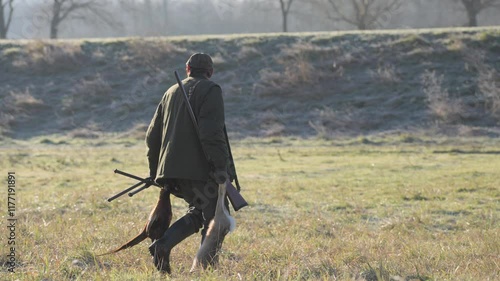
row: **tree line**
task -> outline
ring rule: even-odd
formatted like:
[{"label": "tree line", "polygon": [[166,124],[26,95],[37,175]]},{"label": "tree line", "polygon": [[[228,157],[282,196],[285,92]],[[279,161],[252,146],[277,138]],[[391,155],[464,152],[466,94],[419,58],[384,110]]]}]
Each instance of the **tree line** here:
[{"label": "tree line", "polygon": [[[313,23],[313,21],[328,22],[330,29],[354,29],[365,30],[386,28],[397,15],[411,9],[419,9],[423,11],[435,9],[437,1],[441,2],[438,8],[452,12],[461,11],[465,26],[479,26],[478,20],[485,11],[492,9],[500,10],[500,0],[340,0],[186,0],[182,1],[174,0],[42,0],[30,8],[38,13],[32,16],[41,32],[46,29],[50,38],[59,38],[61,28],[78,25],[82,26],[95,25],[113,30],[112,34],[123,36],[138,34],[145,36],[156,35],[168,35],[172,25],[182,20],[183,24],[176,24],[177,33],[183,33],[189,24],[201,28],[206,28],[202,21],[232,20],[233,22],[246,21],[248,25],[253,25],[247,14],[260,15],[279,15],[279,23],[270,18],[264,31],[271,30],[286,32],[290,31],[290,18]],[[22,5],[20,0],[0,0],[0,38],[7,38],[17,10]],[[247,32],[244,27],[239,30],[235,29],[232,33]],[[274,29],[267,26],[280,25]],[[178,13],[182,13],[181,19]]]}]

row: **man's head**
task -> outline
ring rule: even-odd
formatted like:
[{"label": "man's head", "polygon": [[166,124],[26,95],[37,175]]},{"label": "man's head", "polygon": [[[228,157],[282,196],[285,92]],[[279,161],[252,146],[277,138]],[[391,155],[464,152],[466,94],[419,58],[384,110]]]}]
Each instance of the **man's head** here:
[{"label": "man's head", "polygon": [[188,76],[194,76],[201,75],[207,77],[205,78],[210,78],[213,74],[213,62],[210,56],[206,54],[202,53],[195,53],[190,57],[186,63],[186,72]]}]

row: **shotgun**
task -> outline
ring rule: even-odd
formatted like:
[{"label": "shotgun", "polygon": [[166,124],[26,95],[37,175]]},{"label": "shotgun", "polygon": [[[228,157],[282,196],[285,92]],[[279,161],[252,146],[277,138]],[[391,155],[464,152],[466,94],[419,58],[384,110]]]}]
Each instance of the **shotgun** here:
[{"label": "shotgun", "polygon": [[[232,184],[229,180],[226,180],[225,187],[226,185],[226,192],[231,203],[235,211],[237,211],[242,208],[248,205],[246,201]],[[190,104],[188,96],[177,71],[174,71],[175,75],[178,85],[182,92],[185,104],[190,116],[196,131],[198,137],[201,142],[200,136],[199,129],[194,113]],[[202,145],[203,152],[208,161],[209,157],[208,156]],[[229,145],[228,141],[226,137],[228,147]]]}]

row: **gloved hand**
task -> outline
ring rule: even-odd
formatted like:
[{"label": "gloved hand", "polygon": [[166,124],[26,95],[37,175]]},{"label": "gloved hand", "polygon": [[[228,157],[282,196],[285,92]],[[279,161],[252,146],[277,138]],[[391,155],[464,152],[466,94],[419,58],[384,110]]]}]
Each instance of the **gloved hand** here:
[{"label": "gloved hand", "polygon": [[156,176],[150,176],[144,179],[149,182],[153,182],[154,184]]},{"label": "gloved hand", "polygon": [[229,180],[231,183],[234,179],[235,181],[236,175],[236,170],[233,162],[231,162],[229,166],[228,171]]},{"label": "gloved hand", "polygon": [[224,184],[228,178],[228,175],[226,171],[222,170],[220,171],[216,171],[213,173],[213,177],[215,180],[217,184]]}]

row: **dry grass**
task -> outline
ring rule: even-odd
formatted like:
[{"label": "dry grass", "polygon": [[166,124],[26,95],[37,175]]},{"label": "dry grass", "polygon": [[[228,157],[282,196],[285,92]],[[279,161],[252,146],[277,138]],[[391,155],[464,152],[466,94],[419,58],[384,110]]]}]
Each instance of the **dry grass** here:
[{"label": "dry grass", "polygon": [[437,76],[435,72],[426,71],[422,76],[422,80],[423,90],[426,96],[428,106],[432,114],[439,120],[443,122],[452,124],[460,121],[461,117],[464,113],[464,109],[463,102],[458,98],[453,98],[449,93],[447,89],[444,89],[442,85],[443,81],[443,76]]},{"label": "dry grass", "polygon": [[467,64],[467,68],[471,71],[477,72],[477,85],[480,92],[479,94],[484,98],[484,109],[498,122],[500,122],[500,74],[498,70],[486,63],[487,59],[484,51],[471,48],[467,48],[463,47],[462,53]]},{"label": "dry grass", "polygon": [[275,71],[268,68],[264,69],[259,72],[260,78],[260,82],[257,88],[260,89],[256,92],[262,96],[278,94],[291,94],[292,90],[295,86],[310,84],[316,82],[314,69],[311,63],[301,55],[298,55],[289,60],[284,66],[284,71]]},{"label": "dry grass", "polygon": [[355,132],[361,131],[373,125],[374,120],[366,118],[363,114],[363,109],[359,109],[351,107],[340,110],[335,110],[330,107],[325,107],[314,110],[313,120],[309,121],[309,125],[315,130],[317,137],[326,139],[330,139],[336,135],[343,135],[356,134]]},{"label": "dry grass", "polygon": [[16,56],[16,59],[12,63],[15,68],[23,70],[32,70],[36,72],[45,74],[52,73],[57,73],[65,71],[77,69],[83,62],[83,57],[80,44],[76,44],[68,42],[64,43],[50,43],[43,41],[36,41],[31,44],[28,44],[20,55]]},{"label": "dry grass", "polygon": [[[340,141],[274,139],[250,139],[232,143],[244,195],[251,205],[234,214],[239,227],[225,239],[220,265],[217,270],[191,274],[189,270],[200,241],[199,234],[189,238],[172,251],[173,280],[371,280],[496,280],[500,269],[497,261],[499,249],[498,178],[498,139],[433,139],[421,144],[396,142],[392,139],[378,139],[376,145],[352,144],[352,140]],[[0,149],[0,164],[18,175],[19,187],[17,211],[18,218],[17,239],[18,261],[17,274],[3,275],[4,280],[165,280],[170,278],[156,273],[149,255],[146,242],[116,255],[100,257],[94,256],[122,243],[139,231],[158,195],[158,190],[147,190],[134,197],[108,203],[104,199],[134,182],[111,173],[116,167],[140,175],[146,174],[147,166],[143,142],[123,145],[106,139],[88,140],[80,145],[70,138],[66,138],[66,145],[42,145],[39,141],[17,142],[18,146]],[[185,212],[186,206],[181,200],[173,199],[173,212],[177,218]],[[33,188],[22,188],[21,183],[28,181]]]},{"label": "dry grass", "polygon": [[2,104],[0,104],[0,134],[5,134],[9,132],[12,125],[18,120],[27,116],[32,116],[40,113],[46,106],[42,100],[35,98],[32,94],[30,89],[26,88],[25,90],[20,92],[14,91],[10,91],[2,100]]},{"label": "dry grass", "polygon": [[68,133],[68,136],[72,138],[91,139],[98,139],[102,134],[100,133],[101,129],[98,124],[91,122],[82,128],[78,128],[73,130]]},{"label": "dry grass", "polygon": [[336,133],[345,133],[357,131],[360,129],[361,124],[356,112],[357,111],[353,109],[341,112],[336,111],[329,107],[323,107],[315,110],[314,121],[309,121],[309,125],[316,131],[316,136],[320,138],[330,138]]},{"label": "dry grass", "polygon": [[284,133],[285,127],[283,123],[283,119],[275,112],[269,110],[258,114],[257,119],[260,127],[262,137],[267,137],[280,136]]},{"label": "dry grass", "polygon": [[128,131],[122,134],[120,137],[125,138],[130,138],[134,140],[141,141],[143,141],[145,138],[147,129],[148,129],[149,124],[143,123],[138,123],[134,125],[133,125],[131,129]]},{"label": "dry grass", "polygon": [[380,66],[375,70],[369,70],[369,72],[374,80],[375,80],[382,83],[394,84],[400,82],[401,80],[399,77],[395,66],[390,64],[385,64]]},{"label": "dry grass", "polygon": [[2,110],[9,113],[20,114],[25,114],[36,110],[44,107],[45,105],[43,101],[34,97],[31,92],[32,91],[28,88],[21,92],[10,91],[9,95],[5,98],[3,102],[3,106]]},{"label": "dry grass", "polygon": [[181,53],[186,53],[186,49],[177,46],[170,42],[163,40],[147,40],[140,38],[142,39],[134,39],[127,42],[128,49],[132,54],[124,59],[127,60],[132,60],[140,64],[144,64],[157,65],[161,60],[165,60]]},{"label": "dry grass", "polygon": [[112,102],[111,96],[112,90],[108,83],[103,78],[100,74],[98,74],[90,78],[80,80],[69,92],[69,94],[64,97],[62,103],[62,110],[66,113],[72,114],[83,109],[90,110],[94,108],[102,106],[102,102],[108,104]]},{"label": "dry grass", "polygon": [[242,46],[237,55],[238,59],[241,60],[245,61],[259,56],[263,56],[261,52],[256,48],[251,46]]},{"label": "dry grass", "polygon": [[[294,89],[300,86],[307,86],[318,82],[321,78],[326,76],[326,71],[331,71],[331,64],[328,64],[328,58],[333,57],[336,52],[338,52],[338,48],[334,47],[324,47],[316,46],[311,43],[298,42],[288,46],[283,46],[280,54],[273,59],[280,66],[279,70],[269,67],[259,71],[260,80],[256,83],[257,93],[262,96],[278,94],[287,95],[293,95]],[[319,65],[315,62],[320,61]]]},{"label": "dry grass", "polygon": [[479,90],[480,90],[482,95],[486,98],[486,107],[490,113],[496,120],[500,122],[500,73],[496,70],[491,68],[480,72],[478,79]]}]

